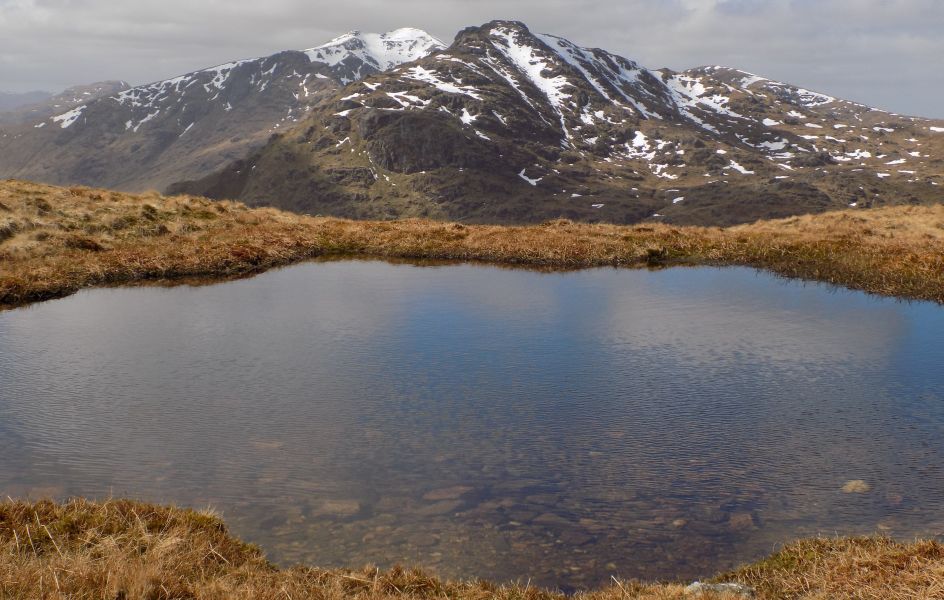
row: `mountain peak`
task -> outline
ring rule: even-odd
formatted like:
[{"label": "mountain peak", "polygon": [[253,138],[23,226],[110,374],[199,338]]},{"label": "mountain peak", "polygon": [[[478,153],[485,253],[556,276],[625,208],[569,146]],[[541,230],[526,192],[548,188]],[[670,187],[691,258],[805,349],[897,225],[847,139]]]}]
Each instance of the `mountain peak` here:
[{"label": "mountain peak", "polygon": [[355,30],[334,39],[325,44],[304,51],[313,62],[323,62],[337,72],[342,82],[347,83],[359,79],[368,73],[362,69],[366,65],[369,71],[384,71],[404,63],[420,59],[435,51],[445,49],[445,44],[425,31],[415,28],[405,27],[382,33],[367,33]]},{"label": "mountain peak", "polygon": [[488,31],[499,28],[518,31],[526,33],[531,33],[529,27],[523,22],[515,20],[500,20],[491,21],[483,25],[481,29]]}]

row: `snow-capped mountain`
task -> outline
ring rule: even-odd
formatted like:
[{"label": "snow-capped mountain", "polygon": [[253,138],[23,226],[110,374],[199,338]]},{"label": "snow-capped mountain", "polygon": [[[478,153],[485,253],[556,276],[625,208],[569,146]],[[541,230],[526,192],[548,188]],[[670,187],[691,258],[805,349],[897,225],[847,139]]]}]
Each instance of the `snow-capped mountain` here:
[{"label": "snow-capped mountain", "polygon": [[77,183],[131,190],[162,188],[181,179],[204,176],[263,144],[270,135],[295,123],[317,103],[346,83],[420,57],[444,45],[418,29],[401,29],[386,34],[350,33],[320,47],[302,51],[287,51],[266,57],[236,61],[130,89],[126,84],[101,97],[87,98],[80,89],[75,101],[52,114],[43,115],[22,126],[0,126],[0,176],[33,179],[53,183]]},{"label": "snow-capped mountain", "polygon": [[338,37],[323,45],[303,51],[311,60],[329,65],[339,81],[347,84],[379,71],[385,71],[404,63],[418,60],[433,52],[446,48],[445,44],[424,31],[413,28],[401,28],[384,34],[368,33],[354,31]]},{"label": "snow-capped mountain", "polygon": [[496,21],[460,32],[452,46],[350,84],[257,152],[204,180],[179,184],[172,189],[275,205],[304,212],[359,217],[425,216],[482,221],[533,221],[556,217],[629,222],[652,219],[691,223],[722,224],[843,207],[938,200],[944,173],[944,123],[895,115],[733,69],[709,66],[684,72],[651,70],[606,51],[581,47],[556,36],[535,34],[518,22]]}]

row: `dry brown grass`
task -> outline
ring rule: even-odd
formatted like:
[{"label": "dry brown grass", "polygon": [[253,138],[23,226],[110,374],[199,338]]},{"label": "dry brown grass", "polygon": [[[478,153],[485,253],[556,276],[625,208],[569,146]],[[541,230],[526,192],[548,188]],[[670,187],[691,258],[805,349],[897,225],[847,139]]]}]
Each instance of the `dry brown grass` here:
[{"label": "dry brown grass", "polygon": [[[7,599],[119,599],[126,600],[191,599],[261,599],[385,600],[404,599],[457,600],[562,600],[565,596],[524,585],[497,585],[482,581],[446,582],[417,570],[395,568],[386,572],[369,567],[357,570],[327,570],[303,567],[281,570],[268,563],[258,549],[230,537],[223,522],[213,515],[122,500],[97,503],[74,499],[67,503],[10,501],[0,504],[0,597]],[[685,597],[682,586],[647,585],[619,581],[606,589],[580,595],[581,600],[635,599],[644,600],[671,600]],[[722,595],[702,597],[722,599]]]},{"label": "dry brown grass", "polygon": [[634,267],[650,265],[745,265],[767,269],[783,276],[816,280],[885,295],[944,302],[944,206],[852,210],[757,223],[729,228],[676,227],[659,224],[628,226],[577,224],[563,220],[532,226],[476,226],[420,220],[379,222],[307,217],[271,209],[250,209],[241,204],[186,197],[165,197],[155,194],[133,195],[83,188],[61,188],[18,181],[0,182],[0,306],[10,306],[67,295],[87,286],[136,283],[143,280],[238,276],[317,256],[361,255],[392,258],[482,261],[502,264],[570,268],[608,265]]},{"label": "dry brown grass", "polygon": [[[9,599],[191,599],[241,599],[402,600],[412,599],[447,600],[564,600],[564,595],[519,584],[498,585],[482,581],[444,581],[418,570],[397,568],[385,572],[369,567],[356,570],[327,570],[309,567],[279,569],[267,562],[259,549],[230,536],[223,521],[211,514],[122,500],[97,503],[78,499],[66,503],[6,501],[0,504],[0,598]],[[944,545],[931,541],[904,545],[883,539],[815,539],[796,542],[765,560],[719,577],[719,581],[737,581],[755,588],[759,599],[836,600],[847,598],[889,600],[944,598]],[[681,585],[615,581],[605,588],[576,594],[578,600],[664,600],[690,598]],[[735,597],[717,594],[698,596],[706,600]]]},{"label": "dry brown grass", "polygon": [[719,580],[735,580],[753,587],[760,598],[776,598],[804,600],[827,600],[851,598],[893,600],[916,599],[928,600],[944,598],[944,545],[935,541],[921,541],[905,544],[882,538],[821,538],[797,541],[767,559],[720,576]]}]

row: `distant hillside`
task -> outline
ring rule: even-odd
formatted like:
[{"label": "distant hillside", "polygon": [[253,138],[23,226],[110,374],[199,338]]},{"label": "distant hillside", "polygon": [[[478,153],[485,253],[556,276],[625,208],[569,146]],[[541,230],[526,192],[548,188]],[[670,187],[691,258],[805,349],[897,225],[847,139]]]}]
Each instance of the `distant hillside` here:
[{"label": "distant hillside", "polygon": [[2,113],[43,101],[51,97],[52,93],[41,91],[35,91],[23,93],[14,93],[0,92],[0,118],[2,118]]},{"label": "distant hillside", "polygon": [[16,107],[0,113],[0,126],[30,123],[42,120],[105,96],[118,93],[130,87],[125,81],[106,81],[71,87],[58,94],[51,94],[43,92],[36,92],[37,97],[30,102],[20,104]]},{"label": "distant hillside", "polygon": [[22,177],[51,183],[99,185],[126,190],[160,189],[177,180],[204,176],[264,144],[271,134],[297,122],[317,103],[350,81],[425,55],[444,46],[436,39],[417,29],[401,29],[385,34],[351,33],[309,50],[281,52],[267,57],[236,61],[134,88],[121,83],[101,94],[90,95],[82,89],[66,102],[50,101],[17,120],[0,121],[0,177]]}]

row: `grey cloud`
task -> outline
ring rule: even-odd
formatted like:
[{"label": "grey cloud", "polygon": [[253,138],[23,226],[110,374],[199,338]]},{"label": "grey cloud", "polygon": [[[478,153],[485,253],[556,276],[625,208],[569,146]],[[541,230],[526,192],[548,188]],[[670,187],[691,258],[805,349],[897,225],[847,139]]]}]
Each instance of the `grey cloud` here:
[{"label": "grey cloud", "polygon": [[944,117],[941,98],[944,88],[939,59],[944,53],[944,5],[938,0],[528,0],[514,2],[491,0],[405,0],[401,1],[245,0],[215,1],[183,0],[0,0],[0,90],[19,91],[41,88],[57,90],[71,84],[118,78],[139,84],[242,57],[262,56],[283,49],[312,47],[351,29],[381,31],[403,26],[421,27],[449,43],[460,28],[497,18],[520,19],[537,31],[559,34],[583,45],[603,47],[651,67],[682,69],[705,64],[724,64],[853,100],[904,113]]}]

